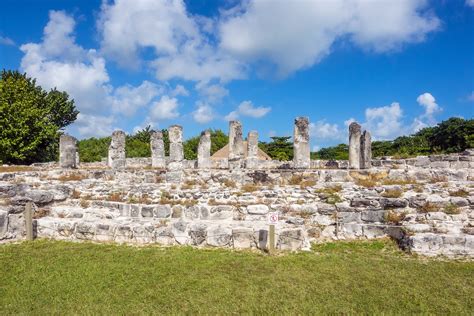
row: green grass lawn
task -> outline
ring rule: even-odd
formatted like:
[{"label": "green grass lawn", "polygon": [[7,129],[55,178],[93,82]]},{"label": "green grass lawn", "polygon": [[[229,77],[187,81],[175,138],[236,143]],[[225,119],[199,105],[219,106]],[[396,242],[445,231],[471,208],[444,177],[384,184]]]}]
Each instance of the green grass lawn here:
[{"label": "green grass lawn", "polygon": [[221,314],[238,313],[306,313],[395,313],[474,314],[474,263],[423,259],[403,254],[391,241],[333,243],[315,246],[311,252],[270,256],[258,253],[223,250],[206,250],[183,247],[166,248],[152,247],[139,247],[45,241],[36,241],[0,246],[0,314],[94,314],[201,313]]}]

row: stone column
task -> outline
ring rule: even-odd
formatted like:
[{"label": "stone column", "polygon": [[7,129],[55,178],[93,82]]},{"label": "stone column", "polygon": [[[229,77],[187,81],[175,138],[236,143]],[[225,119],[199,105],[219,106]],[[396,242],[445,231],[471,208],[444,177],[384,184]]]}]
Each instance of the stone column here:
[{"label": "stone column", "polygon": [[183,130],[182,126],[176,125],[171,125],[168,130],[170,143],[170,152],[169,161],[167,166],[167,170],[166,177],[167,182],[176,183],[180,183],[182,179],[183,175],[183,162],[184,158],[183,145],[182,141],[183,139]]},{"label": "stone column", "polygon": [[230,169],[237,169],[242,167],[242,160],[244,152],[243,151],[242,126],[239,121],[229,121],[229,144],[228,146],[229,150],[228,161]]},{"label": "stone column", "polygon": [[294,153],[293,160],[295,168],[310,168],[310,154],[309,131],[309,121],[308,117],[298,117],[295,119],[294,130]]},{"label": "stone column", "polygon": [[370,169],[371,167],[372,152],[371,149],[371,136],[370,132],[366,131],[365,130],[362,134],[361,138],[360,153],[361,153],[360,160],[360,168],[363,169]]},{"label": "stone column", "polygon": [[126,138],[124,131],[117,130],[112,133],[111,140],[108,153],[108,166],[115,169],[118,168],[124,168],[126,164],[125,145]]},{"label": "stone column", "polygon": [[349,126],[349,168],[352,169],[359,169],[360,167],[360,159],[361,153],[360,155],[361,135],[361,126],[356,122],[352,122]]},{"label": "stone column", "polygon": [[73,137],[66,134],[60,135],[59,149],[60,155],[59,159],[59,163],[61,168],[76,168],[78,164],[76,160],[77,144],[77,140]]},{"label": "stone column", "polygon": [[246,167],[250,169],[254,169],[258,168],[258,132],[256,131],[251,131],[248,133],[247,142],[247,150]]},{"label": "stone column", "polygon": [[201,133],[201,135],[198,147],[198,168],[201,169],[210,169],[211,167],[210,150],[211,152],[211,135],[210,130],[206,130]]},{"label": "stone column", "polygon": [[152,167],[155,168],[164,168],[166,167],[165,156],[165,150],[164,146],[163,135],[161,131],[154,131],[151,133],[150,140],[151,155],[152,161]]}]

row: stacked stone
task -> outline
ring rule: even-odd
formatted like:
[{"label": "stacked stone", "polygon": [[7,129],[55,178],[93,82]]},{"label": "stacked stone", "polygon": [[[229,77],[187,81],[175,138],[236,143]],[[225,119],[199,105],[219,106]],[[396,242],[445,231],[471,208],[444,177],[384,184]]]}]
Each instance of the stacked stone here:
[{"label": "stacked stone", "polygon": [[121,168],[125,168],[126,164],[125,147],[125,132],[117,130],[112,133],[111,142],[109,147],[108,156],[108,166],[114,169]]},{"label": "stacked stone", "polygon": [[370,169],[371,167],[372,154],[371,147],[371,136],[370,132],[366,131],[364,131],[361,137],[361,144],[360,148],[361,152],[360,163],[360,168],[363,169]]},{"label": "stacked stone", "polygon": [[200,141],[198,147],[198,168],[201,169],[210,169],[211,167],[210,151],[211,149],[211,134],[209,129],[201,133]]},{"label": "stacked stone", "polygon": [[310,168],[310,154],[309,131],[309,121],[308,117],[298,117],[295,119],[294,132],[294,155],[293,160],[295,168]]},{"label": "stacked stone", "polygon": [[244,151],[242,134],[242,124],[238,121],[230,121],[229,124],[229,146],[228,144],[229,152],[228,157],[229,169],[240,169],[242,166],[242,159],[244,155]]},{"label": "stacked stone", "polygon": [[250,169],[254,169],[258,168],[258,132],[256,131],[251,131],[248,133],[247,142],[247,153],[246,164],[246,168]]},{"label": "stacked stone", "polygon": [[150,144],[152,159],[152,167],[155,168],[165,168],[166,166],[165,155],[165,150],[164,146],[163,135],[161,131],[154,131],[151,135],[150,140]]},{"label": "stacked stone", "polygon": [[168,171],[167,174],[167,181],[176,183],[181,181],[182,175],[184,155],[183,148],[183,130],[182,126],[176,125],[171,125],[168,130],[169,134],[170,146],[170,151],[169,162],[167,166]]},{"label": "stacked stone", "polygon": [[78,156],[77,151],[77,140],[73,137],[69,135],[64,134],[60,136],[60,141],[59,148],[60,154],[59,163],[61,168],[76,168],[78,164],[77,157]]},{"label": "stacked stone", "polygon": [[370,132],[366,131],[362,133],[361,126],[356,122],[352,122],[349,126],[349,169],[367,169],[371,168],[371,161],[372,157],[371,146],[371,137]]}]

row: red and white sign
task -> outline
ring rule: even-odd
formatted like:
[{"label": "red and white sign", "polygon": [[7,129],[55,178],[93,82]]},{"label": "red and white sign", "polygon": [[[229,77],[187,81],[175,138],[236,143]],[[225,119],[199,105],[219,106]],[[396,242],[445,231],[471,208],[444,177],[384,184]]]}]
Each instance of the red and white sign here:
[{"label": "red and white sign", "polygon": [[279,217],[278,212],[269,212],[268,215],[267,220],[268,218],[268,223],[271,224],[277,224],[279,219]]}]

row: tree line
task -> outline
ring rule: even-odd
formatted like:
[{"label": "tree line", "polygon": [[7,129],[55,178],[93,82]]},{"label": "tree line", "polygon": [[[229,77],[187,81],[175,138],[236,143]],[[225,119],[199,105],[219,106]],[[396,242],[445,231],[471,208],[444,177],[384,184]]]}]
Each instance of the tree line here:
[{"label": "tree line", "polygon": [[[21,164],[58,160],[59,137],[66,127],[75,121],[79,112],[67,93],[53,89],[47,92],[40,86],[36,84],[36,80],[18,72],[3,70],[0,75],[0,163]],[[406,157],[431,154],[459,152],[474,147],[474,120],[453,117],[432,127],[424,128],[412,135],[399,137],[391,141],[373,141],[372,146],[373,157],[387,156]],[[86,162],[98,161],[107,156],[111,137],[93,138],[78,141],[78,148],[81,161]],[[148,127],[126,136],[126,157],[150,157],[150,138],[153,128]],[[293,144],[290,136],[275,136],[268,142],[259,142],[259,147],[273,159],[285,161],[293,159]],[[348,144],[340,144],[335,146],[323,148],[310,154],[312,159],[342,160],[348,159]],[[228,135],[221,130],[211,130],[211,155],[228,144]],[[183,142],[184,157],[190,160],[196,159],[200,135],[196,135]],[[169,155],[169,145],[168,130],[162,129],[166,155]]]}]

